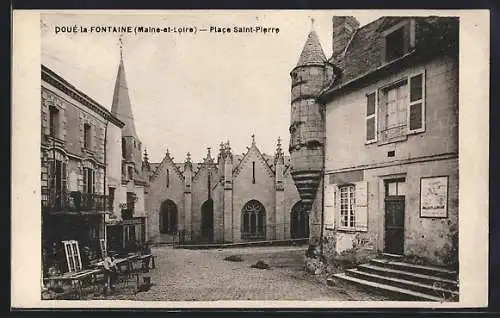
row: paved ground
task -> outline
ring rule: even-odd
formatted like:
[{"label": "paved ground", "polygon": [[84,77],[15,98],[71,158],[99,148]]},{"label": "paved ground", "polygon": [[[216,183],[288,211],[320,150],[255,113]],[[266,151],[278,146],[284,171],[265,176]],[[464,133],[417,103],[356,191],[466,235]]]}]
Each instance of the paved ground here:
[{"label": "paved ground", "polygon": [[[201,250],[194,250],[174,249],[170,247],[158,247],[153,249],[153,253],[157,256],[156,269],[151,272],[151,280],[153,284],[149,291],[138,293],[134,295],[124,292],[119,292],[110,298],[119,299],[177,301],[249,300],[384,300],[380,296],[368,294],[353,286],[341,286],[331,287],[326,284],[326,278],[307,274],[303,270],[305,247],[255,247]],[[251,268],[258,260],[262,260],[270,265],[270,269],[259,269]],[[240,262],[231,262],[223,259],[231,255],[238,255],[244,260]]]}]

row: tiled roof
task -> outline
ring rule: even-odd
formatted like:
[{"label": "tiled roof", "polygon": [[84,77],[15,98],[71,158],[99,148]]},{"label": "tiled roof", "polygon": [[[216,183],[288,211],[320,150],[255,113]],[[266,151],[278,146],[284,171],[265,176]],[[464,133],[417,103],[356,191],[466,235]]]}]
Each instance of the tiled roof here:
[{"label": "tiled roof", "polygon": [[311,31],[308,36],[308,37],[301,54],[298,61],[297,66],[301,66],[315,64],[323,64],[327,60],[323,50],[319,41],[318,35],[315,31]]},{"label": "tiled roof", "polygon": [[[330,58],[329,62],[342,69],[341,75],[330,85],[327,90],[335,89],[350,81],[370,73],[376,70],[387,63],[383,61],[383,51],[384,47],[382,39],[382,31],[394,24],[405,19],[410,19],[411,17],[382,17],[356,30],[344,54],[340,56],[336,61]],[[415,52],[425,52],[449,46],[458,40],[458,18],[446,17],[413,17],[415,21]]]}]

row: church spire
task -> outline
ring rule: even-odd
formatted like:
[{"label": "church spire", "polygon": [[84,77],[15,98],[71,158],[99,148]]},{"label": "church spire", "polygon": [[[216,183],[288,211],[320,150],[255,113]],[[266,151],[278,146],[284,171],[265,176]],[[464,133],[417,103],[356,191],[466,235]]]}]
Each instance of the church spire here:
[{"label": "church spire", "polygon": [[123,42],[121,36],[119,40],[120,44],[120,58],[114,90],[111,112],[126,125],[122,129],[122,137],[133,137],[138,139],[136,131],[129,94],[128,89],[125,73],[123,58]]}]

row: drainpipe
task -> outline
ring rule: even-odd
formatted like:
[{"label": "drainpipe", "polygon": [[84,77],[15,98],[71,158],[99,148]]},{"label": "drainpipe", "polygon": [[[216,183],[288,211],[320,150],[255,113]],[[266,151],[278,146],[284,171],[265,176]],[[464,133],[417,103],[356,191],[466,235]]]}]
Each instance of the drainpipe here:
[{"label": "drainpipe", "polygon": [[[322,178],[322,190],[321,211],[321,219],[320,240],[320,256],[322,261],[324,261],[324,250],[323,246],[324,242],[323,235],[324,237],[324,207],[325,197],[324,199],[325,193],[325,179],[326,173],[325,175],[326,161],[326,131],[324,131],[323,142],[322,153],[323,151],[323,157]],[[326,120],[325,117],[326,114],[324,114],[324,121]],[[325,109],[322,110],[325,111]]]},{"label": "drainpipe", "polygon": [[107,120],[105,126],[104,147],[104,178],[103,183],[104,189],[103,187],[104,199],[104,212],[103,216],[104,236],[104,243],[106,251],[108,250],[107,245],[107,230],[106,221],[107,201],[106,190],[107,182],[106,184],[107,168],[107,132],[108,128],[109,120]]}]

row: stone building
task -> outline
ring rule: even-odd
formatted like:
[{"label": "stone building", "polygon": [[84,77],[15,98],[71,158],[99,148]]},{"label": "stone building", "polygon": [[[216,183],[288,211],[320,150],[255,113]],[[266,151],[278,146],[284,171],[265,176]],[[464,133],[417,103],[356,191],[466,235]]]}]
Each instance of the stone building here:
[{"label": "stone building", "polygon": [[176,162],[167,151],[162,163],[150,164],[151,172],[147,199],[148,227],[150,238],[154,241],[168,240],[179,232],[184,234],[184,239],[200,242],[238,242],[256,240],[275,240],[295,238],[307,238],[309,234],[309,220],[292,179],[289,167],[289,158],[284,156],[280,139],[273,157],[260,152],[252,135],[252,141],[245,154],[233,154],[229,142],[221,143],[217,157],[213,158],[209,147],[205,158],[200,162],[194,163],[188,155],[184,162]]},{"label": "stone building", "polygon": [[354,17],[337,17],[333,17],[333,54],[327,60],[314,31],[309,35],[298,65],[292,72],[291,171],[303,200],[312,198],[310,218],[321,222],[322,226],[311,228],[311,243],[320,245],[325,256],[332,257],[344,251],[372,251],[400,255],[437,265],[456,265],[458,257],[458,18],[431,17],[383,17],[361,27]]},{"label": "stone building", "polygon": [[133,250],[137,244],[143,244],[146,240],[146,222],[145,195],[147,189],[148,175],[143,174],[142,144],[135,129],[135,125],[125,72],[123,58],[121,54],[117,73],[111,109],[111,113],[124,123],[119,134],[108,130],[108,153],[111,158],[118,158],[108,161],[107,192],[112,213],[106,217],[107,231],[107,242],[109,250]]},{"label": "stone building", "polygon": [[[44,271],[48,266],[57,265],[62,272],[79,266],[76,262],[81,262],[79,258],[66,258],[64,248],[73,248],[64,246],[62,241],[78,241],[77,249],[87,248],[94,254],[100,252],[100,240],[105,238],[104,222],[107,211],[105,194],[106,180],[106,161],[120,160],[106,154],[106,135],[110,136],[120,131],[124,124],[106,109],[46,66],[41,65],[41,186],[42,220],[42,244]],[[68,250],[70,255],[80,254],[78,250]]]}]

